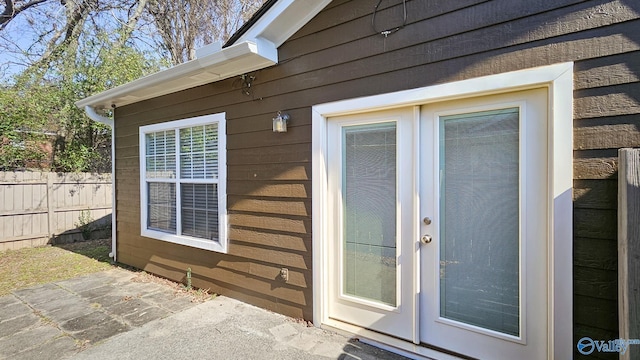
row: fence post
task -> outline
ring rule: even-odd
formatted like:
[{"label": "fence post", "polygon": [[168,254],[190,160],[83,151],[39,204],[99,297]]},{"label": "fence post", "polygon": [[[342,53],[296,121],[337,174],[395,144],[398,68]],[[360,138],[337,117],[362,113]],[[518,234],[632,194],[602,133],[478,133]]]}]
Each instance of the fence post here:
[{"label": "fence post", "polygon": [[[618,186],[618,267],[619,323],[620,339],[640,339],[640,260],[640,209],[640,149],[620,149],[618,153],[619,159]],[[626,352],[620,356],[620,359],[629,360],[640,360],[640,345],[630,345]]]},{"label": "fence post", "polygon": [[49,241],[52,241],[54,236],[54,228],[53,219],[54,215],[53,202],[53,191],[54,193],[53,185],[53,181],[52,177],[56,174],[54,173],[46,173],[46,185],[47,207],[47,232],[49,236]]}]

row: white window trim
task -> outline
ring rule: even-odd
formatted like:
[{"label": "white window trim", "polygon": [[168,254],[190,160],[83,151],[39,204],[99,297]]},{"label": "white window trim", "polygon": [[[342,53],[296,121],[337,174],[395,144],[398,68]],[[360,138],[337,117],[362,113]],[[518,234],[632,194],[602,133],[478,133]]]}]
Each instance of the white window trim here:
[{"label": "white window trim", "polygon": [[[214,114],[142,126],[139,129],[140,188],[140,218],[141,236],[211,251],[226,253],[228,249],[227,228],[226,179],[226,113],[221,113]],[[214,123],[218,123],[218,177],[217,181],[219,240],[209,240],[183,235],[177,235],[149,229],[147,227],[148,218],[147,201],[146,156],[145,136],[147,133],[170,130],[178,130],[182,128],[186,128]],[[178,158],[176,160],[176,174],[180,171]],[[195,179],[193,183],[204,182]],[[176,188],[176,197],[180,194]],[[175,211],[181,211],[178,207]]]},{"label": "white window trim", "polygon": [[[572,229],[573,223],[572,200],[573,164],[573,62],[568,62],[476,78],[420,88],[317,105],[312,107],[312,196],[314,200],[312,208],[313,266],[313,323],[319,327],[328,320],[328,293],[324,288],[327,281],[328,251],[326,230],[329,222],[327,199],[327,120],[331,117],[409,106],[419,106],[442,101],[544,87],[548,89],[548,115],[549,119],[548,148],[548,180],[549,226],[547,230],[549,239],[548,260],[548,325],[548,359],[558,359],[571,358],[573,353],[573,314]],[[375,342],[388,344],[399,350],[436,358],[447,358],[444,354],[363,329],[352,329]]]}]

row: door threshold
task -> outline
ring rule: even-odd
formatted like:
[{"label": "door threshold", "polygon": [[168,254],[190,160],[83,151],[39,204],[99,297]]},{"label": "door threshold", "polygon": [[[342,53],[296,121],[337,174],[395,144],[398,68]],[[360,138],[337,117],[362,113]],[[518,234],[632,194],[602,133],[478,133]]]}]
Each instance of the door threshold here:
[{"label": "door threshold", "polygon": [[343,335],[358,339],[359,341],[408,358],[419,360],[468,360],[468,357],[460,357],[408,341],[384,334],[332,319],[328,319],[321,324],[321,328],[333,331]]}]

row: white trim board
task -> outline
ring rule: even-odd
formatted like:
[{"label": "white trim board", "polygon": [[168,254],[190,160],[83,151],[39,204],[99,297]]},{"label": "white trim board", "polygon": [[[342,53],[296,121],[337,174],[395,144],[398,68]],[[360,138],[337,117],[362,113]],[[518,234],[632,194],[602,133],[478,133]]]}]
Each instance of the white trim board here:
[{"label": "white trim board", "polygon": [[141,78],[80,100],[75,103],[79,108],[91,107],[95,110],[122,106],[130,104],[191,88],[271,66],[277,63],[277,50],[271,43],[246,41],[223,49],[205,56]]},{"label": "white trim board", "polygon": [[[548,236],[551,245],[548,250],[549,299],[548,322],[549,326],[548,359],[560,359],[571,358],[573,353],[572,254],[572,182],[573,178],[572,153],[573,136],[572,132],[573,114],[573,62],[552,65],[487,76],[420,88],[317,105],[312,107],[312,195],[314,199],[312,210],[313,254],[313,310],[314,324],[319,327],[329,323],[327,307],[329,299],[324,287],[328,280],[324,270],[328,255],[326,232],[328,218],[327,191],[327,121],[329,117],[409,106],[418,106],[448,100],[544,87],[548,88],[549,133],[548,154],[549,221]],[[408,352],[416,352],[415,345],[407,342],[392,345]]]}]

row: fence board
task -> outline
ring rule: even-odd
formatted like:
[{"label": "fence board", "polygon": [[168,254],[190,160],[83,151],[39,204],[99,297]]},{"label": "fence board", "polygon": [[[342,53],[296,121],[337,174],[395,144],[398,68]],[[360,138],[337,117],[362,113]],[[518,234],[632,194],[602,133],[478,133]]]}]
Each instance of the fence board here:
[{"label": "fence board", "polygon": [[89,216],[95,221],[91,224],[95,230],[109,227],[112,202],[112,189],[111,174],[100,174],[78,173],[65,174],[36,172],[0,172],[0,250],[13,249],[43,245],[49,243],[74,241],[83,238],[78,226],[82,212],[89,211]]},{"label": "fence board", "polygon": [[[626,148],[619,150],[619,159],[618,194],[619,198],[618,207],[618,238],[619,306],[619,331],[621,339],[640,339],[640,280],[637,276],[640,272],[640,265],[637,260],[640,256],[640,149],[632,149]],[[637,346],[629,346],[628,351],[620,355],[620,359],[631,360],[640,359],[640,351]]]}]

